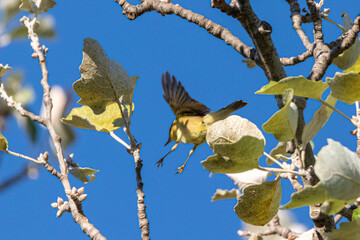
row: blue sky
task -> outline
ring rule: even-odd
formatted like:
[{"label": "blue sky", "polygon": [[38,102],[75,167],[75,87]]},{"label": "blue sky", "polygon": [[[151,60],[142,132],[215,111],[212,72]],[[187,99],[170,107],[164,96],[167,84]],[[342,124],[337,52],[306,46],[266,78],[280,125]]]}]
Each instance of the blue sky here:
[{"label": "blue sky", "polygon": [[[72,90],[72,83],[80,78],[79,67],[82,60],[82,49],[83,39],[89,37],[97,40],[110,58],[118,60],[131,76],[140,75],[134,94],[135,111],[132,120],[132,131],[138,142],[142,143],[141,155],[144,166],[142,172],[151,237],[157,239],[238,239],[236,231],[241,228],[241,222],[232,210],[236,200],[210,201],[217,188],[228,189],[234,188],[232,181],[224,175],[216,174],[209,178],[209,172],[199,163],[213,153],[206,144],[199,147],[191,158],[182,175],[174,175],[176,168],[183,164],[192,145],[181,144],[176,151],[165,159],[163,168],[157,169],[155,164],[171,147],[162,147],[168,138],[168,128],[175,117],[163,98],[160,79],[163,72],[168,71],[179,79],[193,98],[216,110],[238,99],[243,99],[249,105],[235,113],[255,123],[259,128],[278,109],[273,96],[255,95],[254,92],[266,84],[267,80],[260,68],[249,69],[240,61],[244,58],[222,41],[210,35],[204,30],[176,16],[163,16],[154,12],[148,13],[131,22],[121,14],[122,10],[114,1],[77,0],[60,2],[48,12],[55,17],[57,35],[54,40],[40,39],[49,49],[47,59],[50,83]],[[88,197],[83,206],[86,217],[109,239],[140,239],[137,216],[135,171],[133,159],[123,147],[106,134],[89,130],[75,129],[76,140],[65,154],[74,153],[77,164],[100,170],[95,181],[84,186]],[[2,209],[0,224],[3,239],[86,239],[79,226],[74,223],[70,214],[66,213],[60,218],[56,218],[56,211],[49,206],[59,196],[65,199],[63,188],[58,180],[42,169],[38,180],[27,180],[1,193],[0,198]],[[304,52],[304,47],[292,27],[287,1],[275,1],[259,0],[251,2],[259,17],[272,25],[272,37],[281,57],[295,56]],[[0,48],[0,63],[7,64],[25,74],[25,84],[33,86],[37,95],[35,101],[29,108],[38,114],[40,110],[42,89],[40,84],[41,74],[38,62],[31,58],[32,51],[28,40],[14,42],[5,48]],[[315,152],[319,151],[329,137],[338,141],[355,152],[357,139],[349,134],[353,127],[335,112],[325,127],[314,140]],[[199,1],[181,0],[179,4],[205,16],[229,29],[244,42],[252,46],[251,42],[239,23],[216,9],[210,8],[210,1]],[[35,157],[49,148],[44,144],[34,146],[12,118],[3,134],[7,137],[11,150]],[[324,7],[331,9],[330,19],[342,24],[341,13],[345,9],[353,20],[359,12],[359,5],[356,0],[343,0],[340,7],[338,1],[325,1]],[[22,159],[2,154],[0,164],[0,182],[13,174],[28,162]],[[288,76],[309,75],[313,61],[309,58],[305,63],[285,68]],[[342,33],[338,28],[329,23],[324,22],[325,41],[330,42]],[[306,208],[293,210],[298,221],[302,221],[308,228],[313,227]],[[293,190],[287,180],[282,180],[283,190],[282,205],[288,201]],[[305,114],[308,121],[320,104],[309,99]],[[339,102],[336,106],[349,116],[354,114],[356,108]],[[265,149],[268,153],[277,144],[272,135],[264,133],[267,142]],[[325,76],[332,77],[339,69],[332,65]],[[312,41],[312,24],[306,24],[304,28]],[[84,185],[71,176],[71,184],[77,188]],[[78,107],[78,97],[74,94],[71,107]],[[259,164],[265,167],[265,160],[262,156]],[[118,135],[126,139],[122,131],[118,129]],[[301,8],[306,7],[301,0]]]}]

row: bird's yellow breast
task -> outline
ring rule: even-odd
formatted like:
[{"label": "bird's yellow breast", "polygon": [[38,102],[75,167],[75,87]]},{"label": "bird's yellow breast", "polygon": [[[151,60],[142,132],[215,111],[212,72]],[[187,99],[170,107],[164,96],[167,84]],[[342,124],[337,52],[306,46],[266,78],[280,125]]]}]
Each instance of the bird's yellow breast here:
[{"label": "bird's yellow breast", "polygon": [[203,122],[203,116],[183,116],[175,119],[171,126],[170,133],[170,137],[171,141],[175,141],[185,143],[192,143],[198,145],[205,143],[206,139],[206,134],[207,128],[205,124]]}]

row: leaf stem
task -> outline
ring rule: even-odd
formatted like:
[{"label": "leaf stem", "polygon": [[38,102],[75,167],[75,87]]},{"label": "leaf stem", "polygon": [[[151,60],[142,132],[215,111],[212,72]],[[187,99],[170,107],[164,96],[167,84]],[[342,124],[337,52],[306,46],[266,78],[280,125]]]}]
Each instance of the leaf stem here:
[{"label": "leaf stem", "polygon": [[35,159],[19,153],[13,152],[9,150],[6,150],[5,152],[11,155],[23,158],[31,161],[38,164],[42,164],[43,162],[44,161],[40,161]]},{"label": "leaf stem", "polygon": [[264,155],[272,161],[277,164],[282,168],[283,168],[283,166],[281,162],[280,162],[269,154],[265,152],[262,154]]},{"label": "leaf stem", "polygon": [[344,32],[345,32],[347,31],[343,28],[344,27],[340,25],[327,17],[323,17],[323,19],[331,23],[332,23],[338,27]]},{"label": "leaf stem", "polygon": [[266,171],[278,172],[285,173],[289,173],[296,174],[302,176],[306,176],[306,175],[299,172],[287,169],[272,168],[264,167],[260,167],[259,165],[258,169]]},{"label": "leaf stem", "polygon": [[131,149],[131,147],[124,141],[119,137],[112,131],[109,132],[109,133],[113,138],[124,146],[126,147],[124,148]]},{"label": "leaf stem", "polygon": [[324,101],[321,99],[316,99],[326,106],[330,108],[338,113],[342,116],[346,118],[348,120],[353,124],[356,126],[356,125],[351,118],[350,118],[343,113],[339,110],[325,101]]}]

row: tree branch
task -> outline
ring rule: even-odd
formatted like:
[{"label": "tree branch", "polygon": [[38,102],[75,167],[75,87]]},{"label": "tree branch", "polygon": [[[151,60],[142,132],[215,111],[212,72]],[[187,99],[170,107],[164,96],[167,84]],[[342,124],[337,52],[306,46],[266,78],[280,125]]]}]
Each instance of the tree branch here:
[{"label": "tree branch", "polygon": [[291,16],[293,27],[294,30],[296,31],[300,38],[303,43],[303,44],[308,51],[310,50],[310,46],[311,44],[308,37],[306,35],[301,26],[303,22],[303,18],[301,14],[300,13],[300,7],[297,0],[286,0],[290,6]]},{"label": "tree branch", "polygon": [[314,56],[313,55],[313,49],[315,45],[314,44],[310,44],[309,50],[295,57],[285,58],[280,58],[281,63],[285,66],[289,66],[298,64],[299,63],[303,62],[310,57]]},{"label": "tree branch", "polygon": [[222,12],[226,13],[227,15],[231,16],[236,19],[240,16],[240,10],[236,0],[231,0],[233,1],[229,4],[226,3],[225,0],[212,0],[211,3],[211,7],[213,8],[217,8]]},{"label": "tree branch", "polygon": [[330,56],[331,58],[331,60],[336,57],[354,44],[356,40],[359,40],[357,38],[360,31],[360,15],[358,15],[355,19],[352,28],[340,36],[335,42],[336,44],[334,48],[332,48]]},{"label": "tree branch", "polygon": [[145,0],[139,5],[134,6],[130,4],[125,0],[114,0],[122,7],[123,11],[122,13],[130,20],[133,20],[145,13],[152,11],[156,11],[163,15],[169,15],[174,14],[193,23],[206,30],[215,37],[225,41],[226,44],[231,46],[245,58],[250,58],[258,64],[259,61],[254,48],[248,46],[244,43],[237,37],[236,37],[227,29],[218,24],[215,23],[201,15],[193,12],[184,8],[177,4],[167,3],[156,0]]}]

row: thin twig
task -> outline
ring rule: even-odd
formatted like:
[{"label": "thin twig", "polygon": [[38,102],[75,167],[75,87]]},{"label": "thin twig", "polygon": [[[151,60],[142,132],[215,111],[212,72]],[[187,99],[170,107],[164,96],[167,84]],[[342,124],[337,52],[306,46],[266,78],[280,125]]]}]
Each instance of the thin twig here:
[{"label": "thin twig", "polygon": [[323,19],[335,25],[340,28],[343,32],[345,32],[347,31],[343,28],[344,27],[334,21],[330,19],[327,17],[323,17]]},{"label": "thin twig", "polygon": [[284,168],[282,163],[273,157],[269,154],[265,152],[263,154],[267,157],[272,161],[277,164],[282,168]]},{"label": "thin twig", "polygon": [[71,194],[71,186],[68,177],[68,168],[63,155],[63,151],[61,145],[61,138],[56,132],[51,119],[51,114],[53,105],[50,93],[51,89],[48,80],[49,75],[46,64],[46,58],[47,48],[44,46],[40,46],[39,38],[38,37],[34,30],[37,19],[37,15],[31,20],[25,16],[20,20],[28,30],[28,35],[31,40],[31,46],[34,52],[32,56],[38,58],[42,73],[42,77],[41,84],[44,90],[43,97],[43,101],[46,111],[46,115],[42,123],[45,125],[49,132],[55,147],[61,172],[60,174],[51,166],[46,162],[46,167],[51,173],[59,178],[65,190],[65,192],[69,201],[69,204],[74,221],[79,225],[84,233],[94,240],[104,240],[106,239],[94,225],[91,224],[83,212],[80,200],[76,200]]},{"label": "thin twig", "polygon": [[33,121],[37,122],[43,125],[45,125],[45,120],[44,118],[24,109],[21,105],[20,103],[15,102],[11,96],[8,96],[7,92],[5,90],[4,85],[5,84],[1,83],[0,88],[0,95],[2,99],[6,102],[8,106],[14,109],[18,112],[19,112],[21,116],[28,117]]},{"label": "thin twig", "polygon": [[128,153],[132,155],[134,159],[135,163],[135,169],[137,185],[136,193],[138,198],[137,202],[139,226],[141,230],[141,238],[144,240],[150,240],[150,231],[149,222],[147,218],[146,210],[146,206],[144,202],[145,195],[143,191],[143,184],[142,180],[141,171],[143,165],[140,156],[141,143],[137,144],[136,143],[135,137],[131,134],[130,129],[130,125],[128,121],[128,117],[123,113],[121,101],[117,100],[118,105],[123,119],[125,124],[125,131],[130,141],[131,146],[129,146],[124,142],[128,146],[127,149]]},{"label": "thin twig", "polygon": [[22,154],[10,151],[11,150],[6,150],[5,152],[11,155],[22,158],[26,159],[38,164],[43,164],[43,162],[39,160],[37,160],[35,159]]},{"label": "thin twig", "polygon": [[358,15],[355,19],[352,28],[345,32],[339,37],[335,40],[336,44],[334,48],[332,48],[331,53],[330,55],[332,59],[336,57],[343,52],[351,47],[355,42],[356,41],[358,41],[358,35],[360,31],[360,15]]},{"label": "thin twig", "polygon": [[112,131],[109,132],[109,133],[112,138],[113,136],[113,138],[124,146],[126,147],[124,148],[131,149],[131,147],[124,141],[119,137]]},{"label": "thin twig", "polygon": [[303,62],[307,59],[313,56],[313,50],[314,44],[311,44],[308,51],[305,52],[295,57],[285,58],[280,58],[281,63],[285,66],[290,66],[295,65],[299,63]]}]

